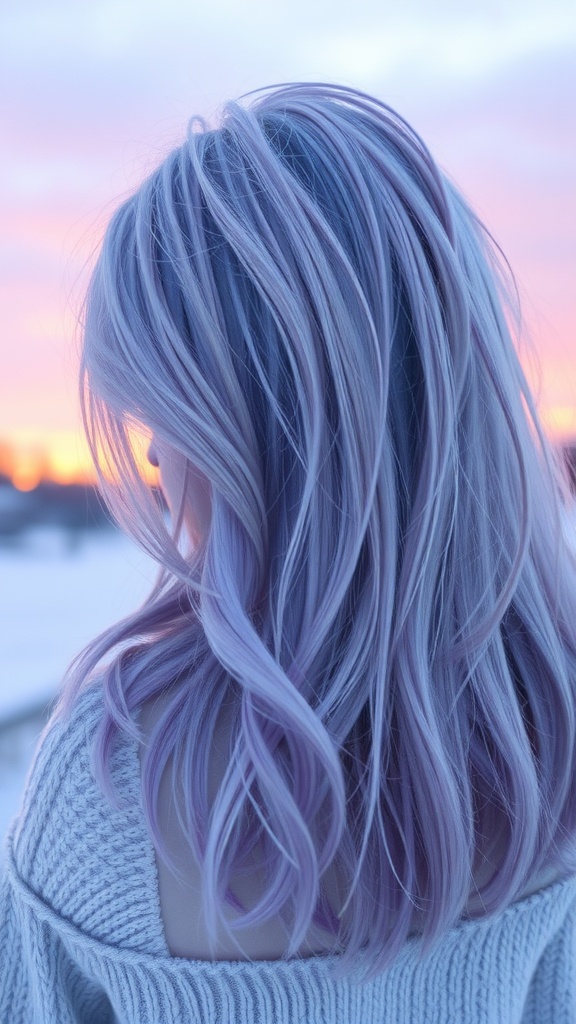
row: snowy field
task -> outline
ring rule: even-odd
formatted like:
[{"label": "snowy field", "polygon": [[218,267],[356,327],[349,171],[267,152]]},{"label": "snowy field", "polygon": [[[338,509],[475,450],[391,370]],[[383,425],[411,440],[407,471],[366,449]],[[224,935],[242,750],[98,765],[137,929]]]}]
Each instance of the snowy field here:
[{"label": "snowy field", "polygon": [[17,547],[0,547],[0,838],[17,809],[29,763],[50,706],[70,660],[99,632],[133,610],[145,597],[155,577],[156,565],[119,533],[112,530],[86,532],[72,543],[70,534],[57,528],[40,528],[26,533]]}]

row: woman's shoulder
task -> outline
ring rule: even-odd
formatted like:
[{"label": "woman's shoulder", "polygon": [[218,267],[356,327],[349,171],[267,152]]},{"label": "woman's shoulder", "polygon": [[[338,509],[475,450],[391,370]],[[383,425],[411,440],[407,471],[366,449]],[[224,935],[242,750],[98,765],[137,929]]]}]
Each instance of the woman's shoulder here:
[{"label": "woman's shoulder", "polygon": [[39,736],[25,783],[15,837],[15,849],[22,848],[22,853],[32,843],[34,831],[41,835],[60,800],[63,793],[69,801],[73,789],[83,791],[86,781],[84,774],[86,753],[103,709],[103,695],[100,685],[92,684],[78,694],[68,714],[64,716],[56,706]]},{"label": "woman's shoulder", "polygon": [[144,823],[136,745],[122,737],[113,752],[111,768],[112,779],[120,799],[119,807],[113,806],[104,795],[95,776],[92,761],[92,741],[105,709],[101,683],[95,682],[79,693],[68,715],[53,714],[40,737],[24,792],[20,811],[11,831],[14,865],[23,882],[46,902],[55,912],[98,939],[149,951],[165,952],[160,923],[154,860]]}]

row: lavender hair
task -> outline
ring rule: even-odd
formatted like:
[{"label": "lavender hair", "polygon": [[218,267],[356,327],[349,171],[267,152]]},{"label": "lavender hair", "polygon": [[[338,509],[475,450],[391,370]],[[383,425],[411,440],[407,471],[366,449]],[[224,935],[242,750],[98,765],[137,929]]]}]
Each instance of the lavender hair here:
[{"label": "lavender hair", "polygon": [[[102,679],[106,709],[94,750],[97,777],[108,799],[117,799],[109,772],[111,748],[121,732],[141,740],[137,714],[145,701],[162,693],[168,699],[142,765],[144,806],[155,848],[170,863],[158,824],[158,788],[170,757],[185,794],[180,812],[191,853],[203,870],[203,907],[211,931],[220,920],[229,934],[280,914],[288,924],[292,957],[314,921],[331,928],[344,973],[363,950],[370,977],[391,963],[412,931],[421,933],[424,952],[460,919],[496,913],[515,900],[544,869],[564,874],[576,869],[576,560],[565,527],[570,497],[566,470],[544,433],[515,348],[516,305],[505,266],[489,234],[437,166],[419,136],[390,108],[363,93],[337,86],[296,84],[262,92],[247,105],[231,102],[215,130],[195,118],[187,138],[116,212],[109,226],[87,297],[82,368],[83,419],[105,495],[120,525],[160,563],[159,581],[142,607],[93,642],[73,666],[58,708],[65,715],[88,680]],[[186,551],[140,472],[132,430],[145,425],[208,479],[213,497],[211,528],[195,549]],[[211,806],[208,795],[208,764],[217,717],[231,696],[236,713],[226,774]],[[250,911],[235,902],[229,879],[259,841],[267,891]],[[346,881],[347,919],[331,916],[321,879],[333,863]],[[226,906],[242,912],[230,923]]]}]

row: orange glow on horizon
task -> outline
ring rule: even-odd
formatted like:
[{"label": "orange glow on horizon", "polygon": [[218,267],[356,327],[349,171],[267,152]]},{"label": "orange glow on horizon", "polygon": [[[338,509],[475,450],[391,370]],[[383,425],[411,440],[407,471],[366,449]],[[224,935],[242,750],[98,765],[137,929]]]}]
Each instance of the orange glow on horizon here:
[{"label": "orange glow on horizon", "polygon": [[550,436],[555,443],[576,443],[576,408],[571,406],[553,406],[542,411],[542,418],[544,425]]},{"label": "orange glow on horizon", "polygon": [[61,484],[86,483],[95,483],[96,477],[87,448],[81,436],[73,431],[49,432],[42,434],[21,431],[0,442],[0,473],[8,477],[16,488],[23,491],[33,490],[40,482],[49,481]]},{"label": "orange glow on horizon", "polygon": [[14,487],[19,490],[25,492],[34,490],[39,484],[42,478],[39,472],[32,467],[25,467],[17,467],[14,472],[11,479]]},{"label": "orange glow on horizon", "polygon": [[[0,440],[0,475],[7,476],[19,491],[32,491],[42,482],[51,482],[63,485],[79,484],[96,485],[97,477],[85,440],[78,431],[45,433],[41,435],[24,432]],[[539,409],[542,422],[551,442],[556,445],[576,444],[576,406],[549,406]],[[147,440],[136,436],[134,450],[143,476],[152,485],[158,485],[158,473],[146,460]]]},{"label": "orange glow on horizon", "polygon": [[[0,475],[7,476],[19,491],[32,491],[42,482],[50,482],[62,485],[97,485],[97,475],[86,442],[81,434],[71,431],[44,434],[39,437],[23,433],[0,441]],[[158,471],[146,461],[147,442],[141,442],[136,448],[136,456],[143,476],[152,485],[158,484]]]},{"label": "orange glow on horizon", "polygon": [[[95,484],[97,480],[86,442],[81,434],[74,431],[56,431],[42,435],[16,434],[0,442],[0,475],[7,476],[18,490],[33,490],[43,481],[62,484]],[[576,443],[576,406],[549,406],[539,410],[545,430],[553,444]],[[158,483],[158,473],[146,460],[147,441],[143,437],[135,446],[136,457],[143,476],[153,485]]]}]

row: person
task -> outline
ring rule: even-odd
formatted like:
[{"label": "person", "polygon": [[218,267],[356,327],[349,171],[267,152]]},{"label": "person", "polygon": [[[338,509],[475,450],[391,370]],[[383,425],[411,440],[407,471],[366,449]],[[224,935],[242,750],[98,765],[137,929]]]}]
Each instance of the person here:
[{"label": "person", "polygon": [[[402,117],[368,94],[335,85],[296,83],[260,91],[228,106],[216,128],[194,118],[187,138],[113,215],[88,289],[81,371],[83,420],[103,491],[119,524],[159,562],[159,576],[144,605],[96,639],[73,665],[35,755],[20,810],[7,836],[2,901],[1,1021],[244,1022],[556,1022],[576,1019],[576,556],[567,525],[571,502],[566,472],[543,429],[517,353],[520,322],[506,265],[489,233]],[[161,487],[151,487],[145,449]]]}]

